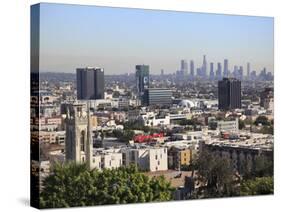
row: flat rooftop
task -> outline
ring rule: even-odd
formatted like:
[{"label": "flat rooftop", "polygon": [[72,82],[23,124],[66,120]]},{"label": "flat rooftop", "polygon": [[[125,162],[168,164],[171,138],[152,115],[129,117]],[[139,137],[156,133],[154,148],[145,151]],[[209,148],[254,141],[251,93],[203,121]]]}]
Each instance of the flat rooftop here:
[{"label": "flat rooftop", "polygon": [[242,148],[253,149],[258,149],[267,150],[269,151],[273,149],[274,139],[273,135],[263,134],[254,133],[252,134],[251,134],[250,138],[244,137],[243,138],[243,134],[238,135],[240,136],[240,137],[236,139],[226,139],[212,138],[206,141],[205,144],[210,145],[224,147]]},{"label": "flat rooftop", "polygon": [[[165,171],[147,172],[146,172],[143,174],[151,178],[156,177],[164,176],[162,177],[166,178],[164,179],[170,182],[172,187],[177,188],[183,186],[184,186],[185,182],[185,177],[191,177],[192,173],[191,171],[181,171],[171,170],[167,170]],[[194,176],[196,176],[196,172],[195,171]]]}]

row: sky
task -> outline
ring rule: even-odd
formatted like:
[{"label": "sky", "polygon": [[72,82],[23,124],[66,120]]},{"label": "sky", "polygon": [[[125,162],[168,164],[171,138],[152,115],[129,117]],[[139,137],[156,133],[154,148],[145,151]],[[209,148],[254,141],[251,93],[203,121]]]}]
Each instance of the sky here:
[{"label": "sky", "polygon": [[245,71],[247,62],[251,63],[251,70],[259,71],[265,67],[269,71],[273,72],[274,58],[274,19],[270,17],[238,16],[234,15],[224,15],[201,13],[167,11],[89,6],[60,4],[54,4],[42,3],[40,9],[40,71],[61,72],[67,72],[74,73],[78,67],[102,67],[107,75],[111,74],[134,73],[136,64],[146,64],[150,66],[150,73],[159,75],[162,68],[165,73],[173,73],[180,68],[180,59],[186,59],[189,65],[189,60],[194,60],[196,68],[202,66],[204,54],[208,62],[223,63],[224,58],[229,60],[229,69],[233,70],[234,65],[243,66]]}]

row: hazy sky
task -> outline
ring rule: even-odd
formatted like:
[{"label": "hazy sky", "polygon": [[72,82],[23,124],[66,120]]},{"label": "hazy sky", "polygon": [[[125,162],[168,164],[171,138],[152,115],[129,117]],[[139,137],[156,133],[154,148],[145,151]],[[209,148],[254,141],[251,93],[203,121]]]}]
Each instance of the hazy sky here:
[{"label": "hazy sky", "polygon": [[40,33],[40,71],[67,72],[75,72],[77,67],[96,66],[105,68],[105,74],[133,73],[137,64],[150,64],[150,73],[159,73],[162,68],[167,73],[175,72],[180,66],[180,59],[194,60],[196,68],[202,65],[203,55],[207,55],[207,62],[215,62],[215,68],[217,62],[223,63],[223,59],[229,59],[229,67],[232,71],[234,65],[242,65],[246,71],[246,63],[250,61],[252,70],[260,71],[264,67],[273,72],[273,18],[265,17],[236,16],[196,13],[133,9],[87,6],[56,4],[43,4],[41,6]]}]

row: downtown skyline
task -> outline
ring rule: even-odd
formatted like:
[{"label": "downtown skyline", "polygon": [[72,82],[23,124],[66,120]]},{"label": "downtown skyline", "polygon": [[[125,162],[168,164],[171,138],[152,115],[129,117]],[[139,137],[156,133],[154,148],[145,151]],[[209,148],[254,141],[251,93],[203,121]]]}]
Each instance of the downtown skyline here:
[{"label": "downtown skyline", "polygon": [[260,72],[265,66],[267,71],[273,72],[273,18],[267,17],[240,16],[185,12],[119,8],[88,6],[78,6],[59,4],[50,4],[42,3],[41,7],[40,34],[40,71],[74,73],[77,67],[97,66],[104,68],[107,74],[114,74],[135,73],[135,64],[146,64],[150,65],[151,74],[159,74],[162,68],[166,74],[173,73],[180,68],[179,60],[184,59],[189,63],[193,59],[195,68],[202,66],[202,55],[207,55],[207,63],[223,63],[226,58],[229,62],[228,66],[231,71],[235,65],[243,66],[245,71],[248,61],[251,65],[251,69]]}]

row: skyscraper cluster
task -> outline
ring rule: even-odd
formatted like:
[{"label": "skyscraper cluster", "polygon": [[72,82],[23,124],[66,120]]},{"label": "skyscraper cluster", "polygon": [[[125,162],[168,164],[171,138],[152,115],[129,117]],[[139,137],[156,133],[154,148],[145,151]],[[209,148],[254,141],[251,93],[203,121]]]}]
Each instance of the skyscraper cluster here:
[{"label": "skyscraper cluster", "polygon": [[[265,67],[261,70],[259,75],[257,75],[256,71],[252,70],[249,61],[247,64],[247,72],[244,72],[244,67],[242,66],[234,65],[233,70],[229,66],[229,60],[224,58],[223,63],[219,62],[215,63],[211,61],[208,66],[208,64],[206,55],[203,55],[202,65],[196,68],[194,62],[194,60],[190,60],[189,67],[188,71],[188,63],[183,59],[180,63],[180,69],[176,73],[176,78],[182,80],[187,78],[188,79],[193,80],[194,78],[214,80],[220,80],[226,77],[231,77],[236,78],[240,80],[273,80],[272,72],[267,72]],[[208,71],[208,67],[210,68]]]}]

